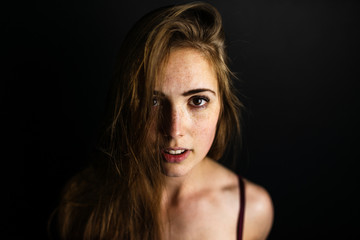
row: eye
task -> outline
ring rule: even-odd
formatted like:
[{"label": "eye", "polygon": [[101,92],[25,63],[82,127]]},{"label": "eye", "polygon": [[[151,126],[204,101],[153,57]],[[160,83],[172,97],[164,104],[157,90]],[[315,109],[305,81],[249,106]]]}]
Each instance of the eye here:
[{"label": "eye", "polygon": [[159,106],[160,102],[158,98],[157,97],[153,97],[153,106]]},{"label": "eye", "polygon": [[205,106],[210,100],[208,97],[202,96],[195,96],[190,99],[190,105],[192,105],[192,106],[197,108]]}]

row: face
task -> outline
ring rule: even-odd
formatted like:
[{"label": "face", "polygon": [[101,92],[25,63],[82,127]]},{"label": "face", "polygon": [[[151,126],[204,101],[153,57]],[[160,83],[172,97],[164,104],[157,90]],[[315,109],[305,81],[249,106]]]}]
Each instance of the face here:
[{"label": "face", "polygon": [[192,49],[176,49],[171,52],[168,60],[165,65],[163,78],[155,86],[153,107],[161,109],[161,113],[163,118],[159,124],[158,132],[165,141],[165,145],[161,150],[163,157],[163,167],[165,175],[173,177],[184,176],[201,163],[206,156],[214,140],[220,109],[220,99],[218,89],[218,82],[215,71],[210,64],[199,51]]}]

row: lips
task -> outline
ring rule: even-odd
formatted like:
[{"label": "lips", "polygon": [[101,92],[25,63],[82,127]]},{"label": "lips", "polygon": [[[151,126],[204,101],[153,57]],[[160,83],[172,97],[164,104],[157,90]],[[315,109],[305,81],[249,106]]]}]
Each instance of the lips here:
[{"label": "lips", "polygon": [[179,163],[183,161],[187,158],[190,153],[190,150],[183,148],[167,148],[162,151],[162,153],[166,161],[170,163]]}]

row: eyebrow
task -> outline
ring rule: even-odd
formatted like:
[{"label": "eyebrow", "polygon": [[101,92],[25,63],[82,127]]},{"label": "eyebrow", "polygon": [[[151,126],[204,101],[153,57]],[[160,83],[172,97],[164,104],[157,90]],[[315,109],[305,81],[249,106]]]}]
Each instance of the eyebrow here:
[{"label": "eyebrow", "polygon": [[[211,90],[212,89],[202,88],[197,88],[199,89],[194,89],[187,91],[181,94],[184,96],[188,96],[198,93],[205,92],[207,91],[213,93],[216,97],[216,95],[215,91]],[[154,91],[153,94],[155,95],[164,96],[164,94],[158,91]]]},{"label": "eyebrow", "polygon": [[207,91],[213,93],[216,97],[216,95],[215,91],[214,91],[210,89],[204,88],[197,88],[199,89],[194,89],[187,91],[182,94],[183,96],[187,96],[202,92],[206,92]]}]

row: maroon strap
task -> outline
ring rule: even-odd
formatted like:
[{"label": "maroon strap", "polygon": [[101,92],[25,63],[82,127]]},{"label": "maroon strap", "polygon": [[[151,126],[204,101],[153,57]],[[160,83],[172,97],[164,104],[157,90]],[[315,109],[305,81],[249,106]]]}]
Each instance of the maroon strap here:
[{"label": "maroon strap", "polygon": [[240,208],[238,222],[238,240],[242,240],[243,231],[244,221],[245,203],[245,189],[244,182],[241,176],[239,176],[239,182],[240,200]]}]

